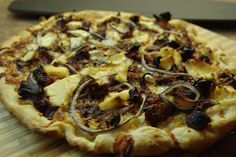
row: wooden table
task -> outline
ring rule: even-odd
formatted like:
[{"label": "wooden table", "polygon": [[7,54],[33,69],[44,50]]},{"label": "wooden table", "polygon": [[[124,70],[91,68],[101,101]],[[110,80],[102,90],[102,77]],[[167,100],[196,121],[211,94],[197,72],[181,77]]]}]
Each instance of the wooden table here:
[{"label": "wooden table", "polygon": [[[8,11],[7,7],[12,0],[0,0],[0,42],[1,42],[14,35],[21,30],[25,29],[25,28],[37,23],[37,19],[21,17],[13,14]],[[232,133],[222,140],[202,153],[197,155],[186,153],[183,154],[178,152],[174,152],[174,156],[186,156],[186,157],[190,156],[209,157],[207,156],[220,157],[222,156],[227,157],[236,157],[236,134],[232,132]],[[47,138],[47,141],[52,141],[44,145],[42,141],[41,147],[43,147],[39,153],[37,150],[32,149],[32,154],[26,154],[23,156],[44,156],[48,155],[48,151],[53,157],[54,151],[54,147],[61,147],[61,154],[65,154],[65,156],[72,156],[69,154],[74,154],[73,151],[78,151],[70,148],[64,141]],[[37,142],[37,140],[41,140],[45,138],[45,137],[34,134],[29,131],[24,127],[16,120],[12,116],[6,112],[4,108],[0,104],[0,123],[13,123],[19,127],[18,129],[19,135],[23,132],[28,134],[30,136],[35,138],[33,142]],[[16,139],[13,137],[5,137],[0,140],[0,144],[4,144],[4,138],[10,138],[12,145],[10,145],[7,143],[2,147],[0,149],[0,157],[2,152],[11,156],[15,156],[11,153],[14,149],[14,144],[19,146],[19,141],[24,144],[27,143],[30,148],[32,141],[27,141],[27,136],[22,139],[20,135],[15,137],[18,139]],[[214,27],[211,25],[207,25],[208,29],[209,29],[236,41],[236,26],[230,25],[226,25]],[[0,135],[8,130],[3,128],[0,128]],[[236,1],[236,0],[227,0],[231,2]],[[16,128],[11,128],[14,129]],[[16,141],[13,140],[18,140]]]}]

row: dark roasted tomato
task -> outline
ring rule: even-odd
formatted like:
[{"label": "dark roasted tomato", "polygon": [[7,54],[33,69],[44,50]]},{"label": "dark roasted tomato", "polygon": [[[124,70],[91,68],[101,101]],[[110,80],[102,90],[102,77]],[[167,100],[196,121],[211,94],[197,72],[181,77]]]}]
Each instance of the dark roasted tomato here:
[{"label": "dark roasted tomato", "polygon": [[191,114],[187,115],[185,119],[187,126],[199,131],[200,131],[206,128],[211,121],[210,117],[205,113],[201,111],[193,111]]},{"label": "dark roasted tomato", "polygon": [[184,62],[192,58],[193,56],[194,51],[195,53],[195,48],[193,46],[189,45],[184,47],[182,52],[181,55],[182,59]]},{"label": "dark roasted tomato", "polygon": [[39,67],[32,71],[33,76],[35,80],[40,86],[44,87],[52,83],[53,81],[47,74],[44,70],[42,66],[39,66]]},{"label": "dark roasted tomato", "polygon": [[215,82],[212,80],[207,80],[203,78],[199,78],[195,80],[194,81],[193,85],[198,89],[202,97],[209,97],[212,90],[213,91],[215,88]]},{"label": "dark roasted tomato", "polygon": [[106,124],[109,126],[117,127],[119,124],[121,119],[119,114],[115,114],[110,117],[110,118],[106,120]]},{"label": "dark roasted tomato", "polygon": [[105,97],[108,93],[109,86],[107,84],[101,85],[100,85],[94,81],[95,82],[92,82],[89,86],[88,84],[87,91],[88,89],[87,95],[89,98],[94,99],[101,99]]},{"label": "dark roasted tomato", "polygon": [[18,89],[18,93],[21,97],[21,99],[26,100],[30,100],[32,101],[34,106],[39,112],[43,113],[43,115],[49,119],[51,119],[53,114],[55,113],[58,108],[59,107],[55,107],[51,106],[51,105],[47,97],[45,97],[44,92],[42,86],[38,85],[39,84],[30,78],[32,77],[28,77],[27,81],[25,82],[21,82],[20,86]]},{"label": "dark roasted tomato", "polygon": [[58,109],[58,107],[52,106],[47,106],[47,108],[46,106],[44,111],[41,111],[45,117],[48,117],[49,119],[53,119],[52,118],[54,114]]},{"label": "dark roasted tomato", "polygon": [[172,48],[176,49],[180,47],[180,43],[174,40],[170,40],[172,41],[168,42],[168,46]]},{"label": "dark roasted tomato", "polygon": [[159,68],[159,66],[161,62],[160,60],[163,58],[161,56],[157,56],[159,57],[155,57],[153,60],[153,63],[154,67]]},{"label": "dark roasted tomato", "polygon": [[49,64],[53,61],[53,57],[50,55],[48,51],[49,51],[47,48],[43,47],[39,47],[38,49],[39,55],[39,59],[41,62],[41,63],[45,64]]},{"label": "dark roasted tomato", "polygon": [[21,97],[21,99],[26,100],[28,99],[35,103],[38,103],[40,100],[43,94],[43,88],[39,86],[35,83],[33,85],[33,81],[32,83],[23,82],[22,81],[18,90],[18,93]]},{"label": "dark roasted tomato", "polygon": [[170,104],[168,104],[159,100],[152,103],[153,102],[148,102],[148,100],[147,99],[147,104],[150,104],[150,106],[146,107],[145,112],[145,118],[146,120],[150,125],[155,127],[156,126],[158,122],[160,122],[164,120],[172,114],[173,110],[173,106]]},{"label": "dark roasted tomato", "polygon": [[74,57],[78,60],[88,60],[90,58],[90,54],[88,52],[88,47],[84,47],[86,48],[79,49],[76,53]]},{"label": "dark roasted tomato", "polygon": [[159,15],[163,20],[169,21],[170,20],[172,15],[171,14],[170,12],[164,12]]},{"label": "dark roasted tomato", "polygon": [[135,16],[131,16],[130,19],[132,22],[137,23],[139,22],[140,18],[140,16],[133,15]]},{"label": "dark roasted tomato", "polygon": [[141,57],[138,52],[140,47],[140,45],[138,44],[131,44],[127,46],[126,51],[127,51],[126,55],[127,57],[132,59],[136,61],[140,61],[141,59]]},{"label": "dark roasted tomato", "polygon": [[134,103],[136,104],[134,105],[140,104],[141,100],[141,98],[138,92],[137,88],[133,88],[135,89],[130,89],[129,92],[129,100]]},{"label": "dark roasted tomato", "polygon": [[167,21],[168,22],[171,18],[171,13],[169,12],[164,12],[160,14],[158,15],[160,16],[153,14],[155,15],[153,15],[157,22],[162,21]]}]

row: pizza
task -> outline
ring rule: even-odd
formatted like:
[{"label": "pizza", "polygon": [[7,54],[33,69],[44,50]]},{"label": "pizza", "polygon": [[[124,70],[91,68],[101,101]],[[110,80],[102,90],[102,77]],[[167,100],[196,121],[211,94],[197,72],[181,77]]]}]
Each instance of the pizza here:
[{"label": "pizza", "polygon": [[31,130],[39,133],[66,139],[69,144],[81,150],[96,153],[110,153],[125,156],[160,155],[173,149],[181,149],[189,151],[200,151],[216,142],[236,126],[236,67],[233,59],[226,54],[219,46],[199,36],[195,25],[173,18],[169,12],[165,12],[150,18],[134,13],[99,11],[88,11],[70,12],[53,16],[48,19],[42,19],[38,24],[26,29],[2,44],[0,48],[0,97],[7,110]]}]

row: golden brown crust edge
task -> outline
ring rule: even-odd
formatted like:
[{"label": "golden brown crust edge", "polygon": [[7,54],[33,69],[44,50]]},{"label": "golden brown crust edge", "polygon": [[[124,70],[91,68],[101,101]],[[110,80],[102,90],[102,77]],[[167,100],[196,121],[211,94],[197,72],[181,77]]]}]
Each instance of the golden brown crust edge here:
[{"label": "golden brown crust edge", "polygon": [[[210,108],[206,111],[213,120],[210,126],[203,131],[199,132],[187,127],[180,127],[170,131],[146,126],[127,132],[129,133],[121,132],[120,134],[127,134],[131,135],[134,141],[134,146],[132,155],[157,155],[162,154],[173,148],[178,147],[182,149],[194,151],[198,151],[207,147],[219,139],[236,126],[236,98],[234,99],[227,100],[228,106],[227,104],[223,106],[217,105]],[[89,151],[97,153],[114,153],[114,147],[115,139],[119,133],[109,133],[97,135],[94,140],[88,140],[82,136],[78,136],[72,125],[60,122],[50,123],[50,121],[43,117],[30,105],[20,105],[18,101],[19,96],[14,90],[15,86],[13,85],[6,84],[4,80],[0,80],[0,96],[3,103],[9,112],[10,112],[25,125],[30,129],[43,134],[56,134],[59,136],[65,136],[66,140],[72,145],[76,146],[85,151]],[[114,14],[113,12],[93,11],[84,11],[76,13],[66,13],[65,15],[75,14],[79,16],[87,16],[92,19],[91,15],[96,15],[95,18],[106,16],[109,14]],[[14,37],[2,44],[2,47],[9,47],[14,41],[19,40],[27,36],[27,31],[23,31],[19,36]],[[179,20],[179,24],[184,24],[186,28],[195,26]],[[49,20],[38,25],[39,26],[55,21],[53,16]],[[216,115],[224,108],[225,114],[223,118]],[[28,29],[33,29],[37,27],[37,25],[30,28]]]}]

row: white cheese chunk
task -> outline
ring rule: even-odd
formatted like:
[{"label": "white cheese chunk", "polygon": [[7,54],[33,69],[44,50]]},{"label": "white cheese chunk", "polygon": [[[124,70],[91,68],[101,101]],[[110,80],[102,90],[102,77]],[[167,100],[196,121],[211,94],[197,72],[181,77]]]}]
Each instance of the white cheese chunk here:
[{"label": "white cheese chunk", "polygon": [[69,30],[73,29],[77,29],[81,27],[82,27],[82,22],[78,21],[72,21],[68,23],[67,25],[68,29],[71,29]]},{"label": "white cheese chunk", "polygon": [[68,76],[69,74],[69,70],[65,67],[56,67],[52,65],[47,65],[43,67],[45,71],[48,75],[55,76],[60,77],[58,78],[63,78]]},{"label": "white cheese chunk", "polygon": [[71,38],[70,39],[70,45],[71,49],[73,49],[77,48],[84,43],[84,42],[82,37],[73,37]]},{"label": "white cheese chunk", "polygon": [[78,74],[74,74],[76,75],[72,75],[60,80],[55,81],[54,83],[44,88],[44,90],[47,96],[48,96],[50,101],[52,105],[57,106],[68,105],[68,103],[69,103],[74,91],[77,87],[81,79],[81,76]]},{"label": "white cheese chunk", "polygon": [[129,90],[124,90],[120,92],[112,92],[107,95],[104,99],[104,101],[98,104],[99,108],[102,110],[106,110],[121,106],[126,105],[128,105],[127,100],[128,102],[129,96]]},{"label": "white cheese chunk", "polygon": [[127,80],[127,73],[129,65],[133,64],[132,63],[132,61],[126,57],[124,53],[123,52],[115,55],[114,55],[107,60],[108,64],[98,67],[89,67],[82,69],[81,74],[84,75],[88,75],[96,79],[99,84],[107,83],[108,81],[108,76],[115,74],[116,74],[116,80],[120,82],[126,82]]},{"label": "white cheese chunk", "polygon": [[34,56],[36,53],[36,51],[30,51],[28,52],[27,52],[23,58],[20,59],[25,62],[31,60]]},{"label": "white cheese chunk", "polygon": [[188,73],[192,76],[196,78],[198,77],[202,77],[208,79],[209,79],[213,78],[214,74],[217,70],[216,68],[202,61],[195,61],[194,60],[190,61],[191,62],[185,64],[185,67]]},{"label": "white cheese chunk", "polygon": [[39,34],[37,37],[37,42],[39,46],[44,47],[48,47],[48,48],[50,47],[56,42],[57,36],[55,33],[50,32],[44,35],[43,36]]}]

